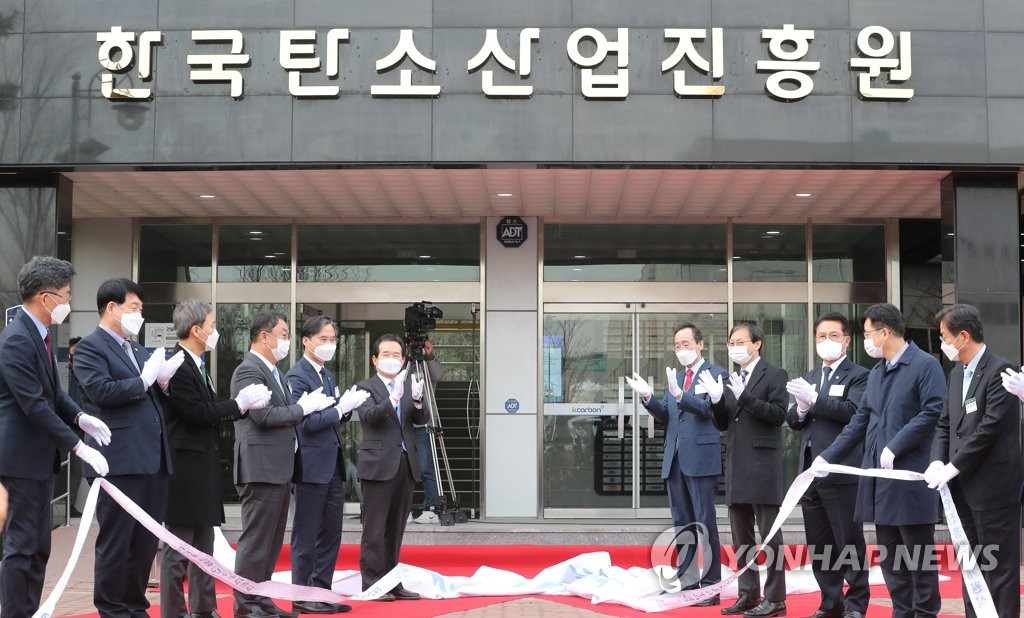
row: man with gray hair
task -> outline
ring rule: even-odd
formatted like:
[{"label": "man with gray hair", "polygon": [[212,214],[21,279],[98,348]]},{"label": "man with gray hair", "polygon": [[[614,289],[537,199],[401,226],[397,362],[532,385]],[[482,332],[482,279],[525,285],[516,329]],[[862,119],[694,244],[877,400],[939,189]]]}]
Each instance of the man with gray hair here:
[{"label": "man with gray hair", "polygon": [[4,528],[3,560],[0,564],[0,617],[32,616],[38,608],[51,545],[53,478],[65,453],[71,450],[103,477],[108,471],[107,461],[101,453],[83,443],[71,428],[78,426],[101,445],[110,444],[110,429],[99,419],[85,413],[61,388],[53,353],[53,346],[49,327],[63,322],[70,312],[70,286],[74,271],[70,262],[47,256],[34,258],[21,269],[17,278],[23,305],[16,316],[0,335],[0,480],[9,492],[9,516]]},{"label": "man with gray hair", "polygon": [[[182,351],[188,358],[170,380],[168,401],[165,410],[174,474],[169,478],[168,499],[164,520],[166,529],[206,554],[213,554],[214,528],[225,521],[220,482],[219,425],[238,420],[251,408],[263,408],[270,399],[270,391],[262,383],[245,386],[235,399],[219,400],[204,355],[215,350],[219,338],[212,306],[203,300],[188,299],[175,306],[172,317],[178,340],[175,351]],[[160,578],[161,618],[178,618],[189,615],[193,618],[217,618],[214,579],[166,544],[162,553]],[[182,589],[187,567],[189,594],[187,611]]]}]

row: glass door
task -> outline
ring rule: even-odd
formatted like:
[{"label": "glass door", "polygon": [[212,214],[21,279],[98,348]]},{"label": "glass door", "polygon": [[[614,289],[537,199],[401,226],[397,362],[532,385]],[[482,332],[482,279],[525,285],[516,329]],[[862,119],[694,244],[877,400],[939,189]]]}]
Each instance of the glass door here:
[{"label": "glass door", "polygon": [[625,382],[625,376],[638,372],[651,383],[658,398],[665,390],[665,367],[677,365],[671,343],[676,325],[691,321],[705,332],[706,348],[725,357],[726,305],[625,303],[621,304],[550,304],[545,305],[542,368],[543,400],[543,489],[545,517],[582,517],[605,518],[668,517],[669,511],[660,474],[665,430],[656,424]]}]

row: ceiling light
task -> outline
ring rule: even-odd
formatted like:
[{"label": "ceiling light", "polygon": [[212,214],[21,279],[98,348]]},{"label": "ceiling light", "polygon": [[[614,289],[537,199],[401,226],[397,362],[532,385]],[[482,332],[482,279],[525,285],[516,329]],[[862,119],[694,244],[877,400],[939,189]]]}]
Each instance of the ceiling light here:
[{"label": "ceiling light", "polygon": [[504,198],[513,197],[513,193],[497,193],[496,196],[500,198]]},{"label": "ceiling light", "polygon": [[946,233],[946,236],[951,237],[955,235],[954,232],[950,232]]},{"label": "ceiling light", "polygon": [[778,235],[782,233],[780,231],[770,230],[765,232],[766,235]]},{"label": "ceiling light", "polygon": [[265,255],[264,257],[268,259],[272,259],[276,257],[277,256],[270,254],[272,255]]},{"label": "ceiling light", "polygon": [[742,256],[733,256],[732,260],[738,260],[742,258]]},{"label": "ceiling light", "polygon": [[264,233],[262,231],[254,230],[253,231],[249,231],[248,234],[251,235],[256,236],[261,235]]},{"label": "ceiling light", "polygon": [[795,193],[795,197],[802,198],[807,198],[812,197],[813,193],[803,192],[797,192],[799,193]]},{"label": "ceiling light", "polygon": [[262,237],[257,236],[253,236],[249,238],[252,241],[262,241]]},{"label": "ceiling light", "polygon": [[198,196],[199,198],[204,199],[212,199],[216,198],[216,196],[212,194],[203,194]]},{"label": "ceiling light", "polygon": [[429,259],[433,256],[429,255],[418,255],[419,259]]},{"label": "ceiling light", "polygon": [[581,268],[572,268],[573,271],[580,271],[583,269]]},{"label": "ceiling light", "polygon": [[574,255],[573,258],[578,259],[585,259],[588,257],[585,255]]}]

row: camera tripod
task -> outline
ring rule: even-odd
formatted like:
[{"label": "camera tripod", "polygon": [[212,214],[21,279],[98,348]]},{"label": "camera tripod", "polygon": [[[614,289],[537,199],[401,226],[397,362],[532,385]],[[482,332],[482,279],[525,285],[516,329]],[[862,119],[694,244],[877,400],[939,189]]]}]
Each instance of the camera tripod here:
[{"label": "camera tripod", "polygon": [[[441,526],[451,526],[457,523],[465,523],[469,520],[466,510],[460,509],[445,445],[442,427],[437,407],[434,386],[427,370],[426,361],[420,357],[414,359],[412,373],[422,378],[424,385],[424,404],[428,411],[428,423],[425,428],[428,434],[435,481],[437,485],[438,501],[436,513]],[[445,492],[444,481],[448,483],[448,493]],[[441,476],[442,464],[446,477]]]}]

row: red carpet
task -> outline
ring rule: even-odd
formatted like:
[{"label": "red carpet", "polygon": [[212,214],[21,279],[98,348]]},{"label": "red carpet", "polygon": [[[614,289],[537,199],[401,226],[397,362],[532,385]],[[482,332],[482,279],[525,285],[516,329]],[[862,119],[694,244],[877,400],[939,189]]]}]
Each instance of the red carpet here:
[{"label": "red carpet", "polygon": [[[527,577],[532,577],[542,569],[580,554],[597,551],[607,551],[616,566],[649,566],[649,548],[641,546],[547,546],[513,545],[436,546],[408,545],[402,549],[402,562],[450,575],[470,576],[482,565],[513,571]],[[471,597],[445,600],[422,600],[414,602],[352,602],[354,615],[369,617],[392,617],[400,614],[404,618],[430,617],[482,607],[511,600],[516,597]],[[604,615],[629,617],[649,615],[621,606],[608,604],[594,605],[587,600],[575,597],[543,596],[545,600],[582,608]],[[792,595],[787,599],[788,616],[807,616],[817,609],[819,598],[816,594]],[[358,570],[358,546],[347,545],[342,547],[337,565],[339,570]],[[957,598],[962,597],[958,572],[943,569],[943,574],[950,576],[952,580],[939,584],[942,598]],[[684,615],[696,618],[720,616],[720,607],[705,608],[687,608]],[[218,610],[223,618],[232,618],[232,596],[219,598]],[[868,608],[870,617],[889,616],[888,608],[873,605]],[[287,570],[289,562],[288,546],[282,551],[277,570]],[[885,586],[872,586],[872,598],[889,598]],[[230,593],[229,589],[218,582],[218,595]],[[159,608],[155,606],[150,609],[150,616],[159,618]],[[282,601],[277,605],[290,610],[290,602]],[[665,615],[679,615],[680,612],[666,612]],[[89,618],[96,617],[94,613],[82,615]]]}]

